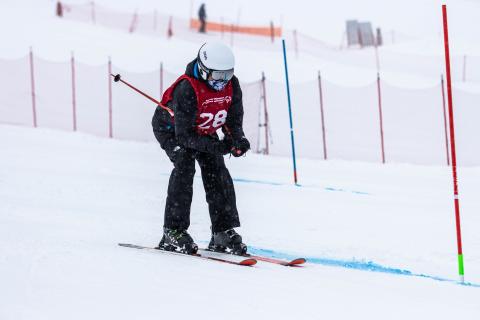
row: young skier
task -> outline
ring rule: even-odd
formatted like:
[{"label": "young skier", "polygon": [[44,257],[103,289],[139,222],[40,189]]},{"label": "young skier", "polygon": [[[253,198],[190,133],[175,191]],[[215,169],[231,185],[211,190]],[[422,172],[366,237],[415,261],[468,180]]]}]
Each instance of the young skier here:
[{"label": "young skier", "polygon": [[[217,251],[227,251],[237,254],[244,254],[248,250],[240,235],[233,229],[240,226],[233,182],[228,170],[225,165],[223,156],[229,154],[238,157],[244,155],[251,147],[244,134],[242,126],[243,118],[242,92],[238,80],[234,75],[234,55],[229,47],[221,43],[205,43],[200,48],[196,58],[187,65],[185,74],[179,77],[165,92],[152,120],[153,131],[156,138],[174,165],[169,182],[164,219],[164,233],[158,247],[159,249],[180,251],[190,254],[196,253],[198,247],[187,232],[190,222],[190,212],[193,190],[193,180],[195,172],[195,159],[199,164],[210,214],[212,235],[208,248]],[[216,132],[220,127],[224,134],[224,139],[220,140]]]}]

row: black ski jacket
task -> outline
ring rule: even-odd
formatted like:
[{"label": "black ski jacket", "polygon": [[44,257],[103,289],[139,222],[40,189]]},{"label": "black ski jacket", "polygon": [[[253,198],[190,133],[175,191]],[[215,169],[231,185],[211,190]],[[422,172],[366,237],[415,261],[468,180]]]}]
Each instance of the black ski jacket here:
[{"label": "black ski jacket", "polygon": [[[178,146],[193,149],[202,152],[215,153],[213,145],[218,142],[218,136],[203,136],[198,134],[195,130],[195,124],[197,113],[197,100],[195,92],[188,80],[184,79],[178,83],[173,92],[173,99],[168,103],[168,107],[173,110],[175,119],[174,122],[168,112],[158,105],[152,120],[153,131],[162,148],[169,154]],[[243,126],[243,111],[242,93],[238,78],[234,75],[231,80],[233,88],[232,99],[232,103],[228,111],[227,117],[225,125],[229,128],[233,142],[238,141],[244,137]],[[194,78],[194,68],[196,59],[187,65],[185,74]]]}]

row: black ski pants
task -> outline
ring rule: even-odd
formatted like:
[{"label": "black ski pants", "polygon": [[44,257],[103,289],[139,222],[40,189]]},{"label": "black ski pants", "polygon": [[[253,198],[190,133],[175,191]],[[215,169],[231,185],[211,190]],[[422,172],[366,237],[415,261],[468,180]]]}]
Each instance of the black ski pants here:
[{"label": "black ski pants", "polygon": [[164,227],[175,229],[188,229],[190,222],[190,211],[193,193],[193,181],[195,173],[195,161],[197,161],[201,170],[201,174],[206,195],[213,232],[223,231],[240,226],[233,182],[228,170],[225,165],[224,159],[222,155],[215,155],[198,151],[191,149],[182,148],[174,153],[166,152],[175,166],[170,175],[164,218]]}]

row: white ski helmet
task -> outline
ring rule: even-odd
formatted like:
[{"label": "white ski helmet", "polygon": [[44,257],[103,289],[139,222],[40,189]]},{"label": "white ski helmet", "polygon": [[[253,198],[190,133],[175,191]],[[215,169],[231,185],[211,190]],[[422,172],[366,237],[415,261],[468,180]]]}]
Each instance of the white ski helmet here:
[{"label": "white ski helmet", "polygon": [[234,55],[230,47],[220,42],[210,42],[202,45],[199,49],[197,59],[200,76],[205,80],[211,79],[217,81],[228,81],[233,77],[235,61]]}]

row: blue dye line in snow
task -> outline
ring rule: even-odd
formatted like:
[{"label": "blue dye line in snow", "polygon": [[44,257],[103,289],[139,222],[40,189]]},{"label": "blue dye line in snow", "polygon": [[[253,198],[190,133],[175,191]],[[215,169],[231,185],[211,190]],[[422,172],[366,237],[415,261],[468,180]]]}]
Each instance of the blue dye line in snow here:
[{"label": "blue dye line in snow", "polygon": [[[466,282],[462,283],[455,280],[440,277],[431,275],[414,273],[408,270],[384,266],[371,261],[351,260],[347,260],[318,257],[305,257],[308,263],[352,269],[366,271],[391,274],[405,276],[410,276],[431,279],[436,281],[447,282],[470,287],[480,288],[480,284],[470,283]],[[294,255],[278,252],[273,250],[258,248],[249,246],[249,253],[256,255],[261,255],[269,257],[290,260],[299,257]]]},{"label": "blue dye line in snow", "polygon": [[[361,195],[370,195],[369,193],[360,191],[350,190],[344,189],[342,188],[324,187],[319,186],[315,185],[304,185],[298,184],[284,183],[268,181],[260,180],[256,180],[240,178],[233,178],[232,180],[235,182],[257,184],[275,186],[291,186],[307,188],[315,188],[322,189],[327,191],[336,192],[343,192],[356,194]],[[170,176],[170,174],[164,173],[161,175],[166,176]],[[199,176],[195,176],[195,178],[202,178]]]},{"label": "blue dye line in snow", "polygon": [[322,187],[315,185],[305,185],[299,184],[283,183],[267,181],[259,180],[255,180],[239,178],[233,178],[233,181],[243,183],[247,183],[260,184],[276,186],[293,186],[309,188],[319,188],[323,189],[327,191],[342,192],[346,192],[363,195],[369,195],[369,193],[359,191],[335,188],[331,187]]}]

